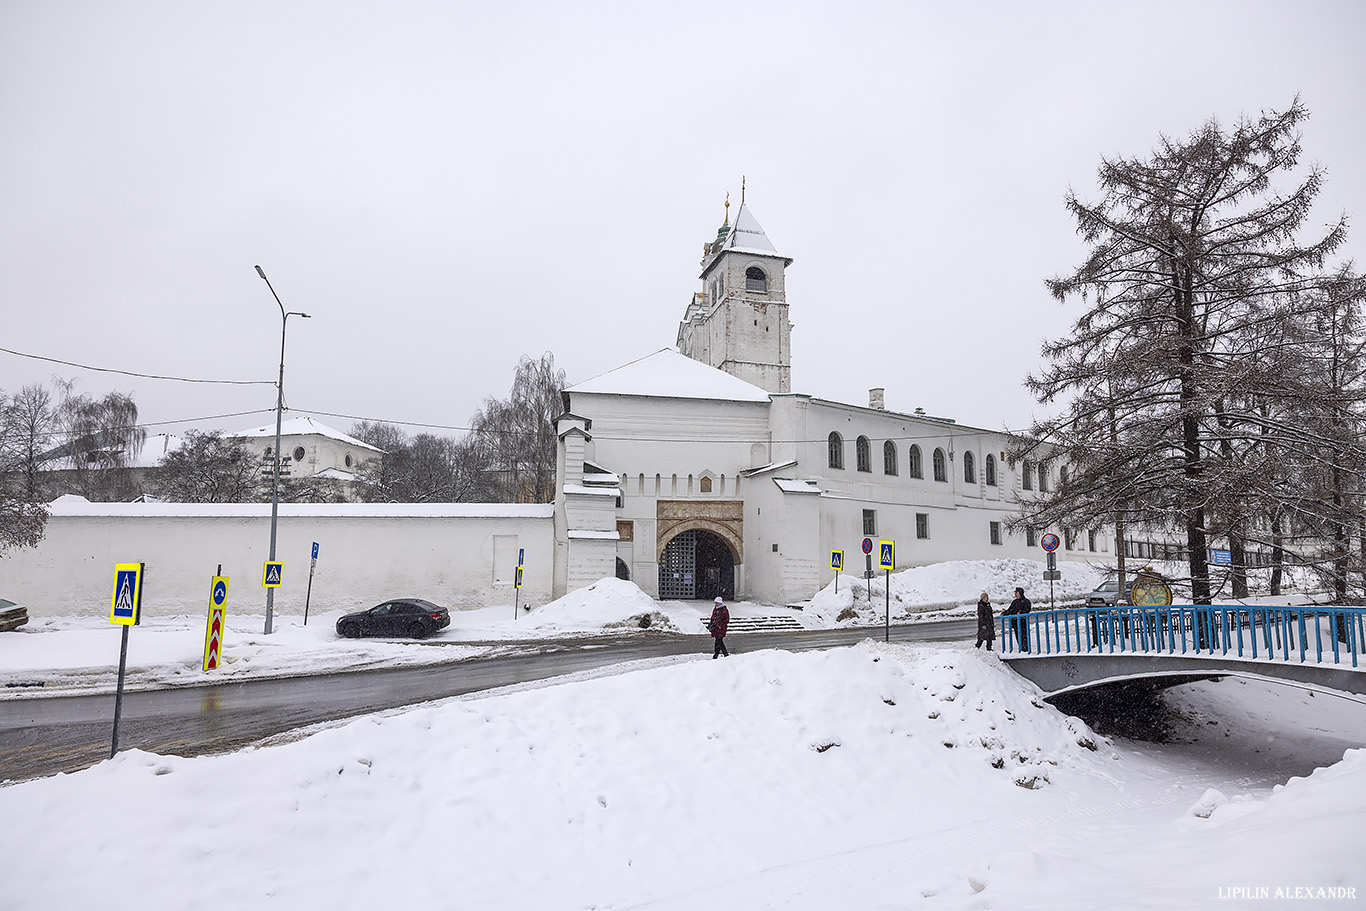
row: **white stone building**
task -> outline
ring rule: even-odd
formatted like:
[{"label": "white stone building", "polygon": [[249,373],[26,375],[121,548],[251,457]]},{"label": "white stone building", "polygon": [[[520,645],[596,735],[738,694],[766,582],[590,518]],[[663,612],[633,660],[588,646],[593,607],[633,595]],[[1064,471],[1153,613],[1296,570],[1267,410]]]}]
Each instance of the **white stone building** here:
[{"label": "white stone building", "polygon": [[[382,456],[381,450],[306,416],[284,420],[280,427],[281,474],[298,478],[323,478],[337,481],[348,487],[356,481],[358,468],[367,460]],[[272,424],[227,434],[240,440],[265,465],[273,463],[276,427]]]},{"label": "white stone building", "polygon": [[[779,253],[743,202],[730,229],[729,218],[705,249],[701,273],[703,288],[688,305],[678,332],[678,350],[662,350],[565,390],[566,412],[558,421],[560,444],[555,518],[556,596],[614,572],[662,598],[707,598],[721,594],[778,603],[804,600],[832,579],[831,550],[844,550],[846,571],[863,571],[862,539],[895,540],[898,568],[954,559],[1043,556],[1032,533],[1012,535],[1004,527],[1021,499],[1055,484],[1057,467],[1047,462],[1007,465],[1005,433],[958,424],[954,420],[885,410],[883,389],[871,390],[867,406],[838,403],[790,391],[790,329],[784,270],[793,261]],[[1105,534],[1069,535],[1062,559],[1101,555],[1109,548]]]}]

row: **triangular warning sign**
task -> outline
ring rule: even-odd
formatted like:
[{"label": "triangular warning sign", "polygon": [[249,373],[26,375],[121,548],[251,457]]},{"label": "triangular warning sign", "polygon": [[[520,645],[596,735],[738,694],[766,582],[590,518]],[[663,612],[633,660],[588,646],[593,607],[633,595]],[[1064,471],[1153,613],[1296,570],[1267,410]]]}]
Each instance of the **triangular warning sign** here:
[{"label": "triangular warning sign", "polygon": [[268,565],[266,573],[266,584],[280,584],[280,565]]}]

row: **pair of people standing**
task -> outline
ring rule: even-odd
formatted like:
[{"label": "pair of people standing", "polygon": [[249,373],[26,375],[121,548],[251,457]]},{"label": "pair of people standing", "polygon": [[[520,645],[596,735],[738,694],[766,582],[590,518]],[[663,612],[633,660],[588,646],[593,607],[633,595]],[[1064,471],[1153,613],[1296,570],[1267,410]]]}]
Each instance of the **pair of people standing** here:
[{"label": "pair of people standing", "polygon": [[[995,638],[995,623],[989,596],[987,592],[982,592],[977,605],[977,640],[974,648],[980,648],[984,641],[989,651]],[[1023,588],[1017,586],[1014,590],[1015,598],[1001,616],[1018,616],[1030,613],[1032,604],[1025,596]],[[1027,620],[1011,620],[1010,628],[1015,630],[1023,652],[1029,652]]]}]

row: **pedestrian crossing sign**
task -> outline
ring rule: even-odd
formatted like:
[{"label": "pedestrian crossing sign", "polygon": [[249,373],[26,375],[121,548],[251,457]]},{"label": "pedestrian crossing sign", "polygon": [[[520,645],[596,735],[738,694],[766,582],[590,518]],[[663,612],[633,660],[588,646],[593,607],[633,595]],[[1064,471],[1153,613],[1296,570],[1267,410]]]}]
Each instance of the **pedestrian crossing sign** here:
[{"label": "pedestrian crossing sign", "polygon": [[895,566],[894,553],[895,541],[888,541],[884,540],[879,542],[879,563],[880,567],[889,570]]},{"label": "pedestrian crossing sign", "polygon": [[523,584],[523,567],[518,565],[515,569],[515,588],[520,589]]},{"label": "pedestrian crossing sign", "polygon": [[844,553],[842,550],[831,550],[831,569],[837,571],[842,569]]},{"label": "pedestrian crossing sign", "polygon": [[278,561],[266,561],[264,566],[262,587],[272,588],[281,587],[282,583],[282,571],[283,563]]},{"label": "pedestrian crossing sign", "polygon": [[137,624],[140,605],[142,570],[142,563],[118,563],[116,567],[116,577],[112,596],[110,620],[111,624],[128,626]]}]

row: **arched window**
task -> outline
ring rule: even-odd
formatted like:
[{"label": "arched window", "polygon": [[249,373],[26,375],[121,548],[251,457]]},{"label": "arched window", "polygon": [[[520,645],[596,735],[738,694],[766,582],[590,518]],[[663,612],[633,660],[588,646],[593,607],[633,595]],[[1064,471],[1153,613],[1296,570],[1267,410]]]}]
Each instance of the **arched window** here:
[{"label": "arched window", "polygon": [[884,474],[894,476],[898,474],[898,459],[897,450],[894,442],[889,440],[884,443]]},{"label": "arched window", "polygon": [[1046,463],[1040,463],[1038,470],[1038,488],[1040,492],[1048,492],[1048,469]]},{"label": "arched window", "polygon": [[933,455],[933,464],[934,480],[938,482],[947,482],[948,478],[947,471],[947,462],[945,453],[942,448],[935,448]]},{"label": "arched window", "polygon": [[996,461],[994,455],[987,454],[984,467],[986,485],[991,486],[997,486],[996,465]]},{"label": "arched window", "polygon": [[912,444],[908,451],[908,476],[919,479],[923,478],[923,471],[921,449],[917,444]]},{"label": "arched window", "polygon": [[871,472],[871,465],[870,442],[866,436],[859,436],[856,440],[856,454],[857,470],[861,472]]},{"label": "arched window", "polygon": [[700,493],[712,493],[712,479],[708,477],[704,476],[700,479],[699,486]]},{"label": "arched window", "polygon": [[1034,469],[1033,464],[1028,461],[1023,461],[1021,467],[1021,474],[1022,488],[1025,490],[1033,490],[1033,485],[1032,481]]},{"label": "arched window", "polygon": [[963,457],[964,479],[967,484],[976,484],[975,459],[973,453],[969,452],[964,452]]},{"label": "arched window", "polygon": [[762,269],[756,266],[747,267],[746,274],[746,290],[750,291],[767,292],[767,279],[766,275]]},{"label": "arched window", "polygon": [[828,459],[829,467],[833,469],[843,469],[843,441],[841,435],[837,432],[831,432],[828,438]]}]

